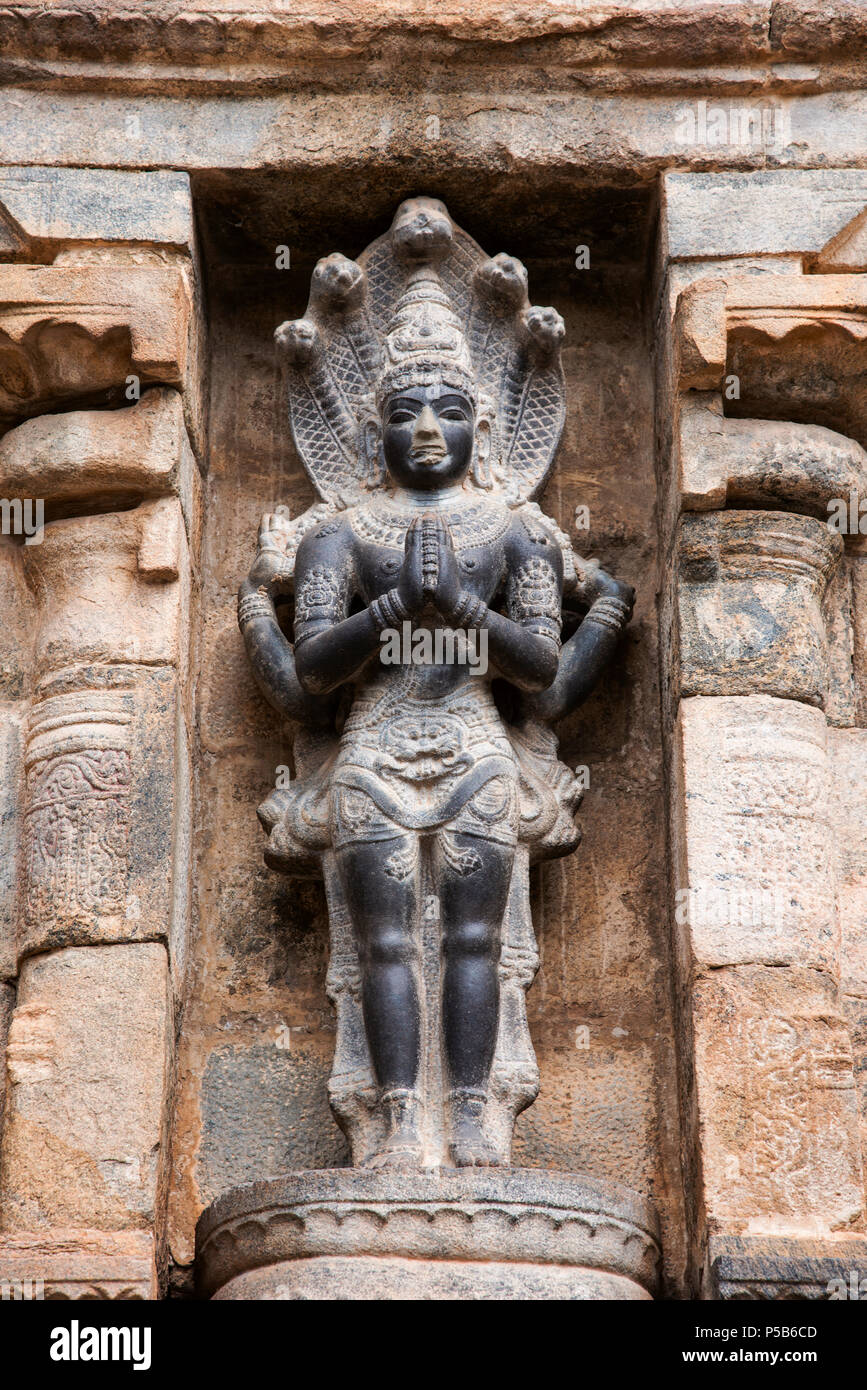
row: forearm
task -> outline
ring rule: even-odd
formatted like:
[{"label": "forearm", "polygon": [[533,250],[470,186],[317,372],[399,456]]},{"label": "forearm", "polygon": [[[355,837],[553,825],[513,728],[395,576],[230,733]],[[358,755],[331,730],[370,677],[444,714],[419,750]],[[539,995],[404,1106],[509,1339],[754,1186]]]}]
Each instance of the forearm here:
[{"label": "forearm", "polygon": [[408,614],[394,591],[372,601],[369,607],[320,632],[296,640],[295,653],[298,677],[304,689],[312,695],[326,694],[354,678],[366,663],[381,647],[380,634],[387,628],[398,626]]},{"label": "forearm", "polygon": [[303,688],[298,679],[292,647],[280,629],[273,603],[265,593],[248,580],[240,587],[238,603],[238,621],[256,682],[265,697],[273,707],[288,717],[320,726],[330,723],[333,713],[333,703],[314,699]]},{"label": "forearm", "polygon": [[486,631],[487,637],[488,657],[499,673],[520,689],[528,692],[543,691],[557,675],[558,647],[553,639],[526,629],[515,622],[491,610],[479,599],[464,591],[449,619],[453,626]]},{"label": "forearm", "polygon": [[547,689],[531,696],[524,701],[525,712],[547,720],[559,720],[585,701],[591,693],[614,653],[629,617],[629,604],[615,597],[603,597],[595,601],[572,638],[563,646],[556,677]]}]

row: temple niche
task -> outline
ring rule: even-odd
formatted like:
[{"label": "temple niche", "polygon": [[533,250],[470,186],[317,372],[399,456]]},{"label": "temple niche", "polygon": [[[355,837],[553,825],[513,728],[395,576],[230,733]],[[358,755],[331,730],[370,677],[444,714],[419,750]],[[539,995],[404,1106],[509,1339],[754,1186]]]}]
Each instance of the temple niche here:
[{"label": "temple niche", "polygon": [[[546,1287],[546,1259],[573,1265],[574,1285],[589,1297],[595,1280],[598,1296],[645,1296],[658,1288],[658,1227],[651,1196],[666,1189],[665,1162],[675,1162],[660,1124],[658,1088],[671,1073],[660,1050],[673,1047],[670,1020],[658,1039],[658,1009],[667,1010],[667,968],[645,989],[643,970],[636,970],[634,1000],[605,980],[604,956],[614,948],[613,921],[623,933],[621,950],[653,953],[649,932],[653,892],[660,891],[665,852],[647,853],[647,838],[661,837],[661,745],[655,716],[639,736],[638,707],[655,710],[653,646],[640,643],[640,585],[650,577],[654,553],[652,530],[640,514],[643,506],[652,515],[651,460],[639,468],[638,458],[651,441],[640,412],[651,411],[651,359],[641,346],[640,280],[637,275],[627,294],[609,289],[613,303],[584,304],[573,255],[564,276],[556,264],[536,256],[529,228],[517,234],[527,273],[513,255],[486,260],[486,253],[515,251],[515,243],[472,241],[450,203],[416,197],[383,208],[377,240],[360,224],[357,242],[336,243],[348,255],[373,242],[360,259],[370,290],[369,310],[351,305],[355,318],[343,329],[344,319],[326,295],[325,276],[343,275],[354,284],[351,271],[343,272],[332,243],[316,235],[306,261],[300,260],[296,300],[280,300],[279,318],[299,319],[301,327],[283,326],[275,358],[269,348],[276,294],[287,284],[278,272],[262,284],[262,301],[255,313],[244,289],[244,316],[250,315],[250,341],[262,332],[267,336],[254,347],[261,364],[264,385],[246,370],[237,378],[234,354],[216,368],[231,375],[213,400],[235,401],[227,421],[226,450],[245,414],[236,408],[238,395],[265,390],[274,416],[269,426],[275,453],[270,473],[263,473],[264,459],[239,468],[237,458],[220,455],[214,485],[224,467],[228,487],[244,480],[244,509],[235,504],[239,531],[249,516],[246,538],[232,538],[233,573],[242,579],[255,557],[255,538],[263,514],[285,504],[284,518],[266,517],[266,525],[279,529],[265,535],[267,546],[304,556],[298,543],[336,544],[343,506],[374,507],[370,521],[349,522],[366,541],[387,542],[391,502],[378,503],[379,491],[358,483],[354,451],[321,453],[315,425],[309,419],[309,394],[298,374],[317,387],[318,358],[310,365],[295,343],[306,345],[311,319],[325,344],[348,338],[365,316],[387,332],[401,333],[401,343],[411,338],[415,314],[445,315],[437,339],[446,339],[451,321],[468,336],[450,369],[456,388],[467,373],[474,377],[469,389],[491,403],[478,402],[499,420],[499,460],[495,487],[474,485],[462,491],[478,518],[462,532],[460,507],[449,524],[459,554],[467,553],[471,565],[486,563],[484,549],[461,551],[459,546],[502,544],[501,536],[510,514],[542,558],[565,547],[564,567],[568,567],[565,644],[594,600],[582,601],[574,565],[590,555],[624,581],[620,591],[628,601],[632,584],[638,588],[638,616],[619,640],[632,603],[610,598],[610,626],[598,628],[603,648],[582,687],[575,690],[576,712],[538,726],[557,728],[563,781],[563,812],[547,807],[539,818],[548,827],[549,845],[519,847],[502,939],[499,1037],[482,1127],[494,1151],[495,1167],[454,1171],[450,1148],[448,1078],[443,1076],[438,1025],[429,1017],[420,1127],[426,1155],[377,1171],[376,1155],[391,1121],[377,1097],[365,1038],[351,916],[338,891],[333,855],[311,864],[315,851],[299,846],[296,811],[283,811],[292,802],[293,783],[265,799],[277,767],[291,761],[291,743],[279,742],[280,720],[251,683],[249,659],[236,646],[234,608],[225,608],[221,640],[238,652],[237,664],[227,668],[215,625],[213,667],[205,656],[203,695],[221,727],[229,724],[239,689],[245,690],[244,721],[232,729],[228,757],[214,757],[215,790],[230,775],[237,794],[249,786],[248,823],[234,831],[230,864],[225,836],[213,825],[216,837],[205,860],[216,881],[209,891],[223,901],[227,874],[251,904],[260,893],[271,940],[261,939],[261,958],[249,957],[244,991],[251,1032],[210,1042],[198,1103],[205,1106],[205,1144],[200,1139],[196,1180],[210,1184],[200,1189],[199,1200],[220,1198],[243,1177],[247,1182],[275,1175],[277,1137],[272,1117],[280,1113],[281,1164],[302,1188],[264,1198],[292,1211],[305,1209],[302,1169],[345,1168],[351,1162],[362,1169],[340,1185],[340,1172],[315,1176],[326,1187],[309,1199],[354,1203],[359,1223],[368,1220],[371,1204],[388,1200],[390,1181],[398,1209],[417,1203],[417,1220],[425,1226],[424,1214],[442,1205],[446,1224],[450,1205],[456,1213],[473,1211],[474,1193],[480,1196],[479,1226],[525,1203],[527,1227],[541,1211],[560,1221],[570,1217],[572,1230],[586,1232],[597,1224],[613,1233],[621,1220],[634,1230],[632,1267],[627,1257],[588,1272],[591,1250],[551,1246],[546,1256],[528,1246],[510,1251],[489,1234],[480,1237],[479,1252],[497,1269],[518,1261],[541,1264],[532,1277]],[[616,397],[621,402],[623,453],[637,489],[624,508],[624,477],[592,483],[591,492],[602,489],[616,513],[609,547],[586,548],[589,536],[574,526],[577,512],[580,527],[589,485],[580,481],[593,470],[593,451],[599,449],[599,470],[607,448],[604,399]],[[411,930],[418,936],[428,1013],[443,988],[439,958],[442,950],[435,880],[423,889],[421,911]],[[542,393],[536,430],[529,421],[529,435],[519,429],[511,439],[507,384],[522,362],[533,362]],[[209,1284],[228,1282],[217,1253],[231,1238],[228,1229],[242,1223],[234,1208],[226,1224],[225,1198],[202,1219],[209,1222],[214,1211],[215,1229],[200,1235]],[[239,612],[249,642],[250,625],[260,621],[269,659],[257,658],[256,646],[249,649],[263,689],[281,685],[266,618],[256,619],[254,582],[242,589]],[[455,248],[441,248],[426,270],[424,255],[404,253],[403,263],[392,250],[396,232],[407,240],[415,223],[432,224]],[[527,282],[532,303],[553,304],[556,336],[536,361],[528,354],[522,321],[538,311],[528,309]],[[239,1254],[233,1266],[243,1276],[219,1296],[261,1296],[265,1285],[287,1287],[287,1263],[276,1259],[273,1275],[248,1273],[249,1254]],[[332,747],[309,721],[315,710],[308,704],[306,733],[302,733],[300,783],[303,790],[320,767],[333,761]],[[233,1135],[231,1164],[237,1165],[239,1136],[248,1146],[243,1175],[226,1167],[226,1099],[236,1092],[245,1113]],[[619,764],[630,747],[633,772],[624,782],[615,777],[609,807],[600,784],[601,769],[587,750],[596,739],[599,759]],[[415,1296],[458,1296],[448,1259],[440,1272],[433,1262]],[[316,1276],[320,1262],[340,1253],[314,1231],[291,1280],[308,1265]],[[308,451],[305,463],[315,473],[325,462],[327,475],[319,479],[318,492],[308,483],[292,446],[289,411],[306,411],[294,420],[296,442]],[[246,915],[227,901],[219,958],[230,949]],[[379,400],[377,377],[394,355],[386,335],[378,367],[371,369],[370,405],[357,408],[363,419]],[[406,523],[381,557],[395,583],[406,535]],[[490,292],[484,293],[488,265],[506,279],[503,305],[490,306]],[[295,1000],[287,1013],[275,1012],[275,972]],[[358,1256],[359,1279],[380,1251],[347,1245],[345,1256]],[[396,826],[373,828],[383,845],[382,862],[391,862]],[[550,1007],[542,1002],[546,970],[558,1001],[558,1024],[549,1022]],[[560,629],[540,609],[525,616],[536,631]],[[573,1173],[593,1176],[600,1189],[569,1191]],[[304,728],[305,708],[299,705],[283,737],[297,737]],[[567,1289],[565,1270],[550,1275],[549,1296],[561,1297]],[[250,571],[259,580],[288,567],[277,553],[271,566]],[[626,895],[618,888],[613,894],[601,886],[612,874],[622,884],[625,876],[634,885]],[[423,1247],[382,1247],[388,1257],[415,1257]],[[316,1009],[303,1024],[297,1011],[300,989]],[[274,868],[307,875],[288,879],[259,868],[264,854]],[[582,844],[573,855],[577,834],[571,808],[580,800]],[[457,834],[462,850],[483,842],[460,840],[469,823],[467,815],[457,818]],[[426,337],[407,345],[410,366],[414,356],[424,360]],[[517,397],[525,399],[534,376],[517,376]],[[536,773],[551,782],[557,764],[538,764]],[[232,296],[224,311],[234,323],[241,307]],[[257,794],[254,767],[271,766]],[[641,928],[631,899],[647,901]],[[252,1014],[267,1006],[266,1026],[253,1023]],[[440,1184],[433,1180],[431,1165],[446,1164]],[[590,827],[587,808],[598,807],[600,823]],[[259,813],[271,839],[265,839],[254,808],[264,800]],[[600,863],[588,864],[594,845],[602,852]],[[314,275],[310,306],[305,310],[306,286]],[[211,419],[212,439],[221,434],[216,414]],[[332,950],[328,964],[329,905],[331,907]],[[336,1017],[323,996],[326,988],[334,998]],[[289,606],[298,584],[285,583]],[[386,757],[400,754],[393,740],[386,746]],[[298,1122],[305,1113],[317,1118],[309,1127]],[[411,708],[408,689],[397,712]],[[617,832],[618,819],[632,828],[627,835]],[[565,921],[574,921],[575,940],[569,939]],[[479,504],[488,507],[492,522],[485,523]],[[628,1124],[617,1120],[623,1106],[630,1116]],[[224,802],[226,792],[214,796],[214,807]],[[340,362],[335,345],[327,362]],[[405,806],[412,806],[408,790],[401,793]],[[356,397],[344,384],[344,395],[351,403]],[[539,959],[537,982],[527,991]],[[473,737],[481,750],[481,725]],[[512,1117],[521,1111],[511,1139]],[[520,459],[530,474],[522,481]],[[520,563],[541,563],[528,554]],[[575,1162],[574,1153],[586,1154],[586,1161]],[[590,636],[592,623],[585,627],[582,641]],[[324,895],[315,875],[325,878]],[[295,638],[299,640],[298,615],[295,614]],[[559,495],[552,508],[552,486]]]},{"label": "temple niche", "polygon": [[[735,4],[721,28],[698,1],[552,17],[493,4],[419,20],[407,4],[307,22],[280,4],[253,16],[227,4],[111,10],[112,44],[89,40],[75,12],[5,7],[0,150],[0,747],[0,1048],[0,1279],[67,1299],[815,1299],[867,1262],[864,1173],[867,962],[863,764],[867,687],[865,339],[867,335],[867,122],[839,117],[840,92],[861,112],[850,54],[865,21],[848,6],[845,29],[782,18],[758,26]],[[434,674],[424,714],[413,665],[379,663],[382,631],[482,629],[496,676]],[[418,478],[459,455],[464,469],[431,491]]]}]

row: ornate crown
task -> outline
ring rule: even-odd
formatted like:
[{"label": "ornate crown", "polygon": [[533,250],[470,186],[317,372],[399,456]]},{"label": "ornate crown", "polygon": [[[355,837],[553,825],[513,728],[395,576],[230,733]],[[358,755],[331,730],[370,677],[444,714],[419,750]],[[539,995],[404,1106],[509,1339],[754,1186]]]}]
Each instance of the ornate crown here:
[{"label": "ornate crown", "polygon": [[428,384],[438,381],[455,386],[477,404],[478,392],[470,351],[460,323],[437,277],[427,268],[413,273],[407,288],[399,298],[383,343],[383,368],[376,385],[376,403],[379,408],[387,396],[412,385]]},{"label": "ornate crown", "polygon": [[368,428],[387,396],[408,386],[438,382],[456,387],[491,416],[500,452],[493,482],[511,503],[529,500],[541,489],[556,453],[565,417],[564,385],[559,353],[564,324],[555,310],[529,306],[526,270],[518,260],[502,254],[488,259],[472,239],[455,226],[441,201],[421,196],[400,204],[389,232],[372,243],[356,263],[337,253],[318,261],[312,278],[310,298],[304,318],[282,324],[275,336],[286,363],[292,436],[309,476],[323,500],[340,508],[358,501],[373,484],[365,444]]}]

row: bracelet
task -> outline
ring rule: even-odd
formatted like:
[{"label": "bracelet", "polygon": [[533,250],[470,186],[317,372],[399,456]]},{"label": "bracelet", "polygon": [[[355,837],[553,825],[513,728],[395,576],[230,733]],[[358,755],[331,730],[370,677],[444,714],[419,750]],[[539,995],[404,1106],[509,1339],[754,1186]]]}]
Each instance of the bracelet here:
[{"label": "bracelet", "polygon": [[623,601],[613,596],[603,596],[595,600],[587,614],[585,620],[591,620],[603,626],[619,631],[625,627],[629,619],[630,613],[629,605]]},{"label": "bracelet", "polygon": [[275,620],[275,613],[273,603],[266,595],[257,590],[239,599],[237,613],[239,627],[243,633],[247,624],[254,619],[263,617]]},{"label": "bracelet", "polygon": [[488,615],[488,606],[477,596],[466,590],[462,590],[455,609],[450,616],[450,621],[460,626],[469,627],[480,627]]},{"label": "bracelet", "polygon": [[409,611],[401,599],[397,589],[393,588],[372,601],[369,606],[369,610],[379,633],[388,628],[393,628],[409,618]]}]

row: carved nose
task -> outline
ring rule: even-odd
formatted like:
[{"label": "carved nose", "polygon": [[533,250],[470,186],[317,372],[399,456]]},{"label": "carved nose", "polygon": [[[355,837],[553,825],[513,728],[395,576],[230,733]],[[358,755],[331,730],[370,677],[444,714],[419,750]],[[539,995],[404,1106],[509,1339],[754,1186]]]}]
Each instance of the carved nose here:
[{"label": "carved nose", "polygon": [[430,407],[426,405],[418,417],[413,432],[412,443],[414,447],[438,444],[445,446],[445,442],[436,417]]}]

